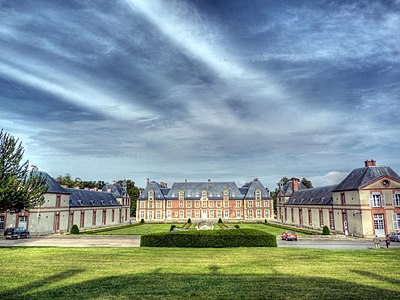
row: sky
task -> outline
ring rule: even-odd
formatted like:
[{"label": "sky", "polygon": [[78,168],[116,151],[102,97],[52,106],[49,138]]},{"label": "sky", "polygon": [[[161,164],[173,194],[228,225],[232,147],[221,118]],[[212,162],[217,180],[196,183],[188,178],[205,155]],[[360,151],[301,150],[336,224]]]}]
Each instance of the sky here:
[{"label": "sky", "polygon": [[25,158],[54,177],[66,174],[86,180],[104,180],[133,179],[138,186],[144,186],[146,178],[171,184],[176,181],[234,181],[239,185],[258,177],[267,188],[274,189],[281,177],[307,177],[316,186],[336,184],[355,168],[364,167],[364,160],[375,159],[378,165],[390,166],[399,173],[400,127],[400,1],[250,1],[211,0],[173,1],[146,0],[84,1],[0,0],[0,127],[22,141],[25,148]]}]

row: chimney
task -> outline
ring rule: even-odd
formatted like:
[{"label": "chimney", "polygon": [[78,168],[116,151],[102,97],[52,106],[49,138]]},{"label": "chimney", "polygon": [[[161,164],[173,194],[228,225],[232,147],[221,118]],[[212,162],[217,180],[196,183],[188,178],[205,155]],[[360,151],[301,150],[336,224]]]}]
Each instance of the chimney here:
[{"label": "chimney", "polygon": [[295,192],[299,190],[299,179],[297,178],[293,178],[292,183],[293,181],[293,192]]},{"label": "chimney", "polygon": [[146,186],[148,186],[150,181],[149,182],[149,178],[146,178]]},{"label": "chimney", "polygon": [[167,188],[168,186],[167,182],[160,182],[160,186],[163,188]]},{"label": "chimney", "polygon": [[35,165],[31,165],[31,170],[34,171],[38,171],[38,167]]},{"label": "chimney", "polygon": [[187,183],[187,179],[185,179],[185,183]]},{"label": "chimney", "polygon": [[365,165],[365,167],[369,167],[376,166],[376,161],[371,159],[372,160],[368,160],[364,161]]},{"label": "chimney", "polygon": [[254,179],[254,181],[258,181],[259,180],[256,176]]},{"label": "chimney", "polygon": [[209,184],[211,181],[211,179],[208,179]]}]

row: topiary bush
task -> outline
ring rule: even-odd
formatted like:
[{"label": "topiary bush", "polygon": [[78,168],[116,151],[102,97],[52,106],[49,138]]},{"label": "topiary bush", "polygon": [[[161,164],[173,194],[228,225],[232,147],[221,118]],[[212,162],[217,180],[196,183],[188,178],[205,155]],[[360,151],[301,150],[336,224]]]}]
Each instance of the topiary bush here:
[{"label": "topiary bush", "polygon": [[233,226],[238,229],[240,228],[240,226],[236,224],[236,225]]},{"label": "topiary bush", "polygon": [[193,223],[192,222],[190,217],[187,222],[189,224]]},{"label": "topiary bush", "polygon": [[171,225],[170,230],[171,233],[176,227],[176,225]]},{"label": "topiary bush", "polygon": [[141,236],[141,246],[152,247],[178,247],[201,248],[212,248],[235,247],[277,247],[276,236],[256,229],[239,229],[235,230],[210,230],[188,231],[149,234]]},{"label": "topiary bush", "polygon": [[323,225],[322,235],[330,235],[330,231],[329,227],[325,225],[324,227]]},{"label": "topiary bush", "polygon": [[140,220],[140,224],[144,224],[145,222],[143,218]]},{"label": "topiary bush", "polygon": [[222,219],[220,217],[218,220],[218,223],[223,223]]},{"label": "topiary bush", "polygon": [[79,231],[79,227],[75,224],[71,227],[70,234],[77,234],[81,233]]}]

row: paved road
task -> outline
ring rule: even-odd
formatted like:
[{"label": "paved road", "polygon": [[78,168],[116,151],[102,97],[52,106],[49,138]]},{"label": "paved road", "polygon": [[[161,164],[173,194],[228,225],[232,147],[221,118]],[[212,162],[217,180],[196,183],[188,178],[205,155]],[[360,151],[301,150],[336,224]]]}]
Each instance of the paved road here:
[{"label": "paved road", "polygon": [[[0,238],[0,247],[13,247],[17,246],[30,247],[140,247],[140,236],[98,236],[92,235],[82,236],[72,236],[68,235],[66,236],[32,237],[27,239],[13,240],[7,240],[3,238]],[[312,248],[338,250],[361,250],[374,249],[374,245],[371,241],[360,239],[350,239],[344,240],[340,239],[336,240],[316,239],[300,239],[297,241],[283,241],[278,238],[278,247],[283,248]],[[390,248],[400,248],[400,243],[396,242],[392,242]],[[381,245],[384,249],[384,244],[382,241]]]}]

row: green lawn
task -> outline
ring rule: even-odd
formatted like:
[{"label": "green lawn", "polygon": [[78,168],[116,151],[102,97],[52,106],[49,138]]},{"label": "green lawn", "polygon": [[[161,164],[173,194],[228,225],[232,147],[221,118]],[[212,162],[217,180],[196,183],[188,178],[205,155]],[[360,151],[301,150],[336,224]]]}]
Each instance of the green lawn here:
[{"label": "green lawn", "polygon": [[[168,232],[172,224],[143,224],[141,225],[136,225],[119,229],[101,232],[95,233],[92,234],[101,235],[140,235],[152,233],[157,233]],[[286,230],[266,225],[259,223],[251,223],[249,224],[237,224],[242,228],[251,228],[261,230],[270,233],[274,235],[279,236]],[[181,227],[185,224],[177,224],[178,227]],[[233,226],[234,224],[225,223],[229,226]],[[306,235],[303,233],[297,233],[300,235]],[[218,228],[217,224],[213,225]],[[191,226],[193,227],[196,225],[194,224]]]},{"label": "green lawn", "polygon": [[1,267],[0,272],[0,299],[111,299],[166,299],[253,299],[258,298],[281,299],[330,299],[334,298],[371,299],[390,299],[399,298],[400,274],[397,264],[400,251],[395,249],[389,249],[358,251],[336,251],[309,249],[249,248],[202,249],[168,248],[0,248]]}]

